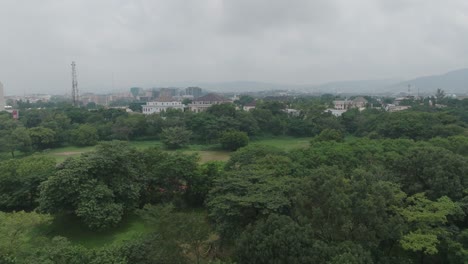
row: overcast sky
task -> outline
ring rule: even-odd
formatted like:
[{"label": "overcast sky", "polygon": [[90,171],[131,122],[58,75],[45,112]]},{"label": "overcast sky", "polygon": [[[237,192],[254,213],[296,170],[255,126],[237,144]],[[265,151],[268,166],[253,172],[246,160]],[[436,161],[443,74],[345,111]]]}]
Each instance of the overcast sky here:
[{"label": "overcast sky", "polygon": [[359,79],[402,78],[440,73],[468,66],[468,1],[464,0],[82,0],[0,0],[0,81],[4,83],[6,94],[42,93],[66,93],[71,87],[70,63],[73,59],[77,64],[79,87],[82,91],[105,91],[112,87],[121,89],[133,86],[152,87],[181,82],[213,82],[242,80],[298,84],[315,84],[328,81]]}]

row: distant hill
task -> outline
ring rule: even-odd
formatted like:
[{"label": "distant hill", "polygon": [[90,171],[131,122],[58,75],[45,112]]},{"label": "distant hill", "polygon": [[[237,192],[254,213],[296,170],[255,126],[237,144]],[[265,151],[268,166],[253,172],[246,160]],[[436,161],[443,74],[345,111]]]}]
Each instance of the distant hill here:
[{"label": "distant hill", "polygon": [[468,93],[468,68],[453,71],[440,75],[435,75],[419,77],[404,81],[393,79],[371,80],[347,81],[326,83],[321,85],[315,86],[314,89],[323,93],[327,92],[332,93],[365,93],[369,94],[374,93],[391,93],[408,92],[408,85],[411,85],[411,92],[415,94],[419,88],[419,93],[434,93],[438,88],[442,89],[447,93]]},{"label": "distant hill", "polygon": [[468,68],[448,72],[442,75],[434,75],[421,77],[406,81],[398,83],[390,86],[385,90],[389,90],[397,92],[400,91],[407,91],[409,84],[413,92],[417,92],[417,88],[421,93],[434,93],[438,88],[442,89],[447,93],[468,93]]},{"label": "distant hill", "polygon": [[259,82],[249,81],[234,81],[230,82],[226,82],[206,83],[195,83],[195,86],[198,86],[202,88],[218,92],[254,92],[272,90],[296,89],[299,87],[297,85],[279,84]]},{"label": "distant hill", "polygon": [[261,82],[249,81],[213,82],[184,82],[171,84],[171,86],[182,87],[197,86],[203,89],[216,92],[231,92],[235,93],[267,91],[276,90],[295,90],[305,92],[323,93],[368,94],[396,93],[408,91],[408,85],[411,85],[412,93],[416,93],[418,88],[421,93],[433,93],[439,88],[443,89],[447,93],[468,93],[468,68],[449,72],[445,74],[420,77],[405,81],[398,79],[357,80],[343,81],[335,81],[317,85],[305,85],[283,84]]},{"label": "distant hill", "polygon": [[274,90],[294,90],[306,92],[335,93],[370,93],[380,91],[386,87],[394,84],[402,80],[390,79],[384,80],[361,80],[345,81],[331,82],[319,85],[305,85],[283,84],[246,81],[223,82],[213,83],[195,83],[191,85],[202,87],[201,88],[218,92],[254,92]]},{"label": "distant hill", "polygon": [[314,91],[324,93],[362,93],[371,94],[376,92],[380,92],[384,91],[386,87],[393,85],[402,80],[394,79],[382,79],[380,80],[359,80],[345,81],[331,82],[316,86],[313,87]]},{"label": "distant hill", "polygon": [[385,88],[401,81],[396,79],[384,79],[382,80],[360,80],[344,81],[330,82],[318,85],[304,85],[282,84],[269,83],[245,81],[211,83],[196,83],[196,86],[202,87],[202,88],[218,92],[255,92],[273,90],[294,90],[306,92],[327,93],[363,93],[370,94],[376,92],[382,92]]}]

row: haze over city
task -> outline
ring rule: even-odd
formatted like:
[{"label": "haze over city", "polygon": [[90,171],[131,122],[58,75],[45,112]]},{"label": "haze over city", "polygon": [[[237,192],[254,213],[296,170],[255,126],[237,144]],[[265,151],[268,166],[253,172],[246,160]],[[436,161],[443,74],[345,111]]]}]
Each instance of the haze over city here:
[{"label": "haze over city", "polygon": [[305,84],[317,84],[330,81],[362,79],[411,78],[423,75],[438,74],[467,67],[466,58],[468,51],[468,2],[461,0],[438,1],[434,0],[355,0],[280,1],[272,0],[252,0],[154,1],[147,0],[133,1],[115,0],[87,1],[23,1],[5,0],[0,3],[0,80],[5,86],[5,94],[42,93],[66,93],[71,89],[70,62],[77,61],[79,83],[81,91],[103,92],[113,89],[127,89],[133,86],[147,87],[196,83],[249,80],[272,83]]}]

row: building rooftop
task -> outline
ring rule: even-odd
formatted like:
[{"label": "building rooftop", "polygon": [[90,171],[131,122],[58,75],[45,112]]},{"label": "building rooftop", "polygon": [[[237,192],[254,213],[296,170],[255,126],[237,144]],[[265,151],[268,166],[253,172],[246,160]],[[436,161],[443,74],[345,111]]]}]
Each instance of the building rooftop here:
[{"label": "building rooftop", "polygon": [[204,96],[198,98],[193,101],[195,101],[215,102],[230,102],[230,100],[220,95],[212,93],[211,93]]},{"label": "building rooftop", "polygon": [[250,107],[255,107],[257,103],[256,101],[251,101],[253,102],[250,102],[244,105]]},{"label": "building rooftop", "polygon": [[158,102],[173,102],[177,100],[174,100],[172,96],[162,96],[158,97],[155,101]]},{"label": "building rooftop", "polygon": [[353,98],[353,102],[360,102],[367,103],[368,101],[363,97],[358,97],[354,99]]}]

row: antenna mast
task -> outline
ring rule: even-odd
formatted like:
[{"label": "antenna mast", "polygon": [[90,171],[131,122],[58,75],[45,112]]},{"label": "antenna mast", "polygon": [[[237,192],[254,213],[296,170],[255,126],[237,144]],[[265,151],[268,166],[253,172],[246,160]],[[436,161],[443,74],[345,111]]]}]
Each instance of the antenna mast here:
[{"label": "antenna mast", "polygon": [[79,95],[78,86],[76,69],[76,65],[74,61],[73,61],[71,65],[72,67],[72,102],[73,106],[79,106]]}]

